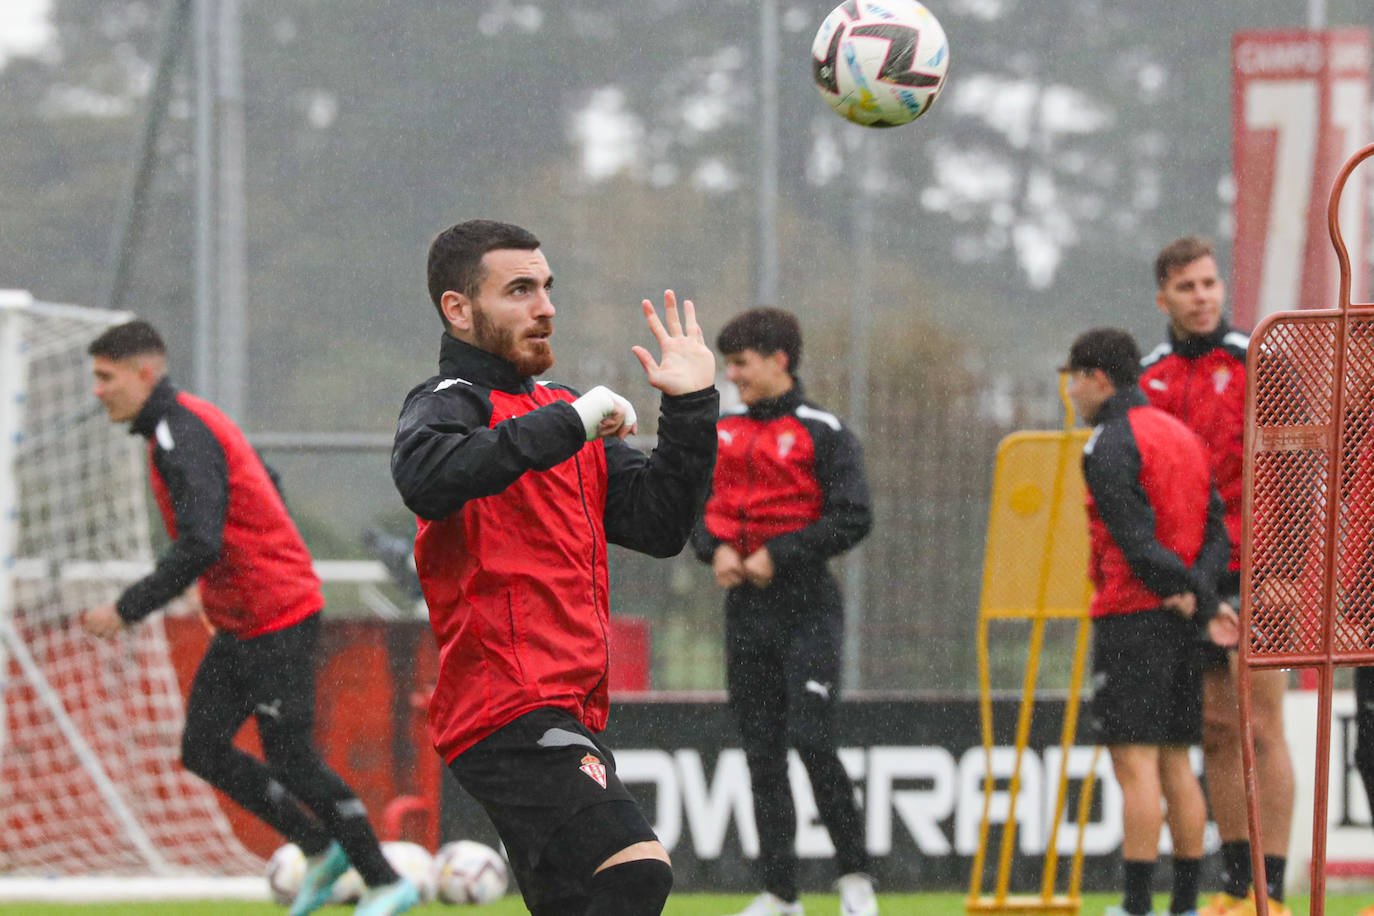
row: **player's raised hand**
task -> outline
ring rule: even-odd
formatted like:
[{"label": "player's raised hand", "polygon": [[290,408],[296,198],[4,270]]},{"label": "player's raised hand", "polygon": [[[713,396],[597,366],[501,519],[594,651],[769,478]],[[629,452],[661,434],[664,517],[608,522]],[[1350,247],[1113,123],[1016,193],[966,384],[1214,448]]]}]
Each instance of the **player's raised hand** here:
[{"label": "player's raised hand", "polygon": [[675,293],[668,289],[664,294],[665,314],[661,322],[652,302],[646,299],[642,303],[643,314],[661,350],[658,361],[642,346],[633,346],[633,352],[642,364],[651,385],[668,395],[680,395],[702,390],[713,384],[715,375],[715,356],[705,343],[691,300],[684,301],[680,317]]}]

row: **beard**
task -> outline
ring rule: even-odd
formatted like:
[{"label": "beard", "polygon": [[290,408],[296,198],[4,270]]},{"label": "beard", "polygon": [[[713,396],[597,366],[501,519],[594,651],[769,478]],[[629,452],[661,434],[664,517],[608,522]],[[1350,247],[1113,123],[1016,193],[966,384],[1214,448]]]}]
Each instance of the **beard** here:
[{"label": "beard", "polygon": [[[526,377],[536,376],[546,371],[555,364],[550,344],[547,339],[537,341],[517,334],[514,328],[496,326],[479,306],[473,305],[473,343],[478,347],[511,363],[520,375]],[[552,333],[552,322],[541,321],[532,329],[546,333]]]}]

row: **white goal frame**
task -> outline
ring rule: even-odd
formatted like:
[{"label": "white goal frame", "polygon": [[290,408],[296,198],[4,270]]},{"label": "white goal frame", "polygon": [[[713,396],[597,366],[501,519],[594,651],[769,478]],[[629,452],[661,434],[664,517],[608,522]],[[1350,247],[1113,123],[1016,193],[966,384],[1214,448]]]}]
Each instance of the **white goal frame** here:
[{"label": "white goal frame", "polygon": [[[0,900],[159,899],[214,896],[261,899],[268,895],[259,860],[241,846],[210,787],[180,768],[178,740],[185,715],[160,618],[150,620],[108,646],[83,637],[78,614],[93,602],[107,601],[148,569],[152,561],[141,460],[124,430],[107,423],[90,393],[83,344],[105,328],[132,318],[131,314],[38,302],[25,291],[0,290],[0,694],[0,772],[42,780],[52,760],[53,786],[0,786],[0,828],[9,827],[0,849]],[[70,463],[84,460],[99,466],[56,471],[74,476],[73,495],[35,509],[24,493],[34,494],[34,462]],[[30,415],[31,403],[67,409],[76,440],[99,440],[92,457],[71,455],[63,423]],[[87,555],[73,542],[85,531],[113,526],[132,529],[118,551],[96,550]],[[78,520],[64,528],[52,523],[54,541],[25,535],[20,523],[34,515],[44,533],[50,517],[67,524],[69,514]],[[39,620],[17,616],[34,607],[34,590],[57,596]],[[123,500],[118,511],[87,510],[88,499],[101,504],[101,486]],[[67,654],[86,654],[91,673],[58,667]],[[128,709],[158,717],[121,732]],[[40,806],[44,791],[58,800],[51,813]],[[57,353],[58,372],[36,363]],[[41,391],[33,389],[33,368],[45,373]],[[101,709],[108,695],[115,703],[111,713]],[[67,825],[89,815],[69,836]],[[41,543],[58,547],[50,555]]]}]

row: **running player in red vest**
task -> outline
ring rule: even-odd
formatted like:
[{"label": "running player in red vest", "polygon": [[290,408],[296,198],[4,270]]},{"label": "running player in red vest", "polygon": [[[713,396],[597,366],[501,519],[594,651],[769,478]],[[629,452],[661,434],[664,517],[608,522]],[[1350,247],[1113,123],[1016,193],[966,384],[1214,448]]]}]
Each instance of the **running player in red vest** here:
[{"label": "running player in red vest", "polygon": [[[128,587],[113,604],[87,610],[82,623],[93,636],[110,637],[150,615],[197,583],[202,611],[216,631],[196,673],[188,701],[181,747],[182,764],[302,848],[311,864],[290,916],[303,916],[328,903],[332,884],[353,864],[369,889],[355,911],[361,916],[390,916],[418,904],[419,890],[387,863],[357,795],[320,759],[311,742],[315,698],[314,659],[324,599],[306,547],[279,494],[272,475],[237,426],[214,405],[176,388],[166,376],[166,346],[150,323],[134,321],[107,330],[90,345],[95,394],[114,423],[130,422],[130,431],[147,439],[152,490],[172,542],[148,575]],[[256,717],[266,763],[233,747],[232,739],[249,715]]]}]

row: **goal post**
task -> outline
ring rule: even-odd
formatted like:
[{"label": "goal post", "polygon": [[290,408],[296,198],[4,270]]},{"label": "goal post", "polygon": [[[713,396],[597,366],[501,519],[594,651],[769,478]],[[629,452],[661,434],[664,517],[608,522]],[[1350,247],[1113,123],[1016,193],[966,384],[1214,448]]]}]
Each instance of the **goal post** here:
[{"label": "goal post", "polygon": [[123,313],[36,302],[26,293],[0,290],[0,687],[4,694],[0,739],[0,878],[103,875],[136,876],[246,875],[261,872],[262,863],[238,842],[213,790],[181,767],[178,751],[185,712],[160,615],[108,641],[92,639],[80,628],[81,611],[110,601],[152,561],[143,459],[137,440],[109,421],[90,393],[87,344],[104,329],[132,317]]}]

